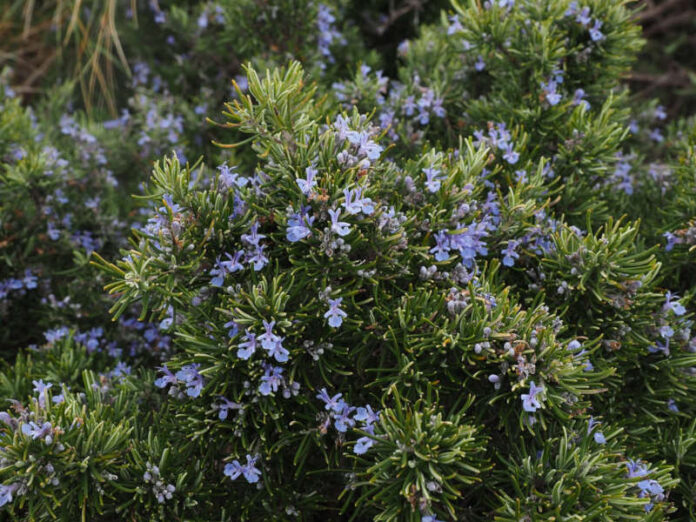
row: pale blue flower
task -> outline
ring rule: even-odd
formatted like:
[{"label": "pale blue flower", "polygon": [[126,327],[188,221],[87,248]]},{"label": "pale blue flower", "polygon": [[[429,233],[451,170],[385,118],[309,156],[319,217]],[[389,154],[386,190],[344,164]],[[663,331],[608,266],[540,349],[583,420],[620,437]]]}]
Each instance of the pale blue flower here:
[{"label": "pale blue flower", "polygon": [[379,420],[379,412],[374,412],[370,405],[365,406],[367,407],[358,407],[354,419],[357,421],[363,422],[368,426]]},{"label": "pale blue flower", "polygon": [[40,380],[33,380],[32,382],[34,386],[33,391],[38,392],[39,394],[38,400],[40,408],[45,408],[46,402],[46,393],[52,386],[51,382],[47,384]]},{"label": "pale blue flower", "polygon": [[[599,430],[595,430],[593,437],[596,443],[601,444],[606,444],[606,439],[603,433]],[[587,434],[591,433],[594,429],[600,422],[595,420],[591,415],[589,420]]]},{"label": "pale blue flower", "polygon": [[530,381],[530,385],[529,394],[521,394],[521,399],[523,403],[523,409],[528,412],[536,412],[537,409],[542,407],[537,397],[544,392],[545,389],[543,385],[539,386],[536,386],[534,381]]},{"label": "pale blue flower", "polygon": [[256,468],[256,461],[258,460],[258,456],[246,455],[247,464],[241,465],[237,459],[232,462],[225,465],[224,471],[224,475],[229,476],[232,480],[236,480],[240,475],[244,476],[248,483],[257,483],[261,475],[261,471]]},{"label": "pale blue flower", "polygon": [[169,384],[177,384],[178,381],[175,375],[168,369],[166,363],[162,367],[158,368],[158,369],[165,374],[154,381],[155,386],[162,388],[166,387]]},{"label": "pale blue flower", "polygon": [[175,374],[176,378],[181,382],[185,383],[186,387],[186,394],[191,397],[198,397],[204,385],[203,376],[197,371],[201,364],[195,363],[194,364],[185,365],[185,366]]},{"label": "pale blue flower", "polygon": [[344,433],[355,425],[355,420],[349,416],[357,409],[344,403],[342,409],[340,413],[334,413],[334,425],[338,431]]},{"label": "pale blue flower", "polygon": [[593,41],[597,42],[601,41],[605,39],[605,35],[600,30],[603,24],[600,20],[595,20],[593,27],[589,29],[590,36]]},{"label": "pale blue flower", "polygon": [[667,291],[665,297],[665,302],[663,306],[663,311],[672,310],[673,313],[678,316],[685,315],[686,311],[685,307],[678,301],[679,297],[675,294],[673,294],[669,291]]},{"label": "pale blue flower", "polygon": [[313,187],[317,185],[316,176],[318,172],[315,168],[311,167],[307,167],[305,173],[306,171],[306,179],[296,179],[296,182],[303,194],[308,195],[311,191]]},{"label": "pale blue flower", "polygon": [[287,239],[291,242],[296,242],[307,237],[311,234],[311,226],[315,220],[314,216],[308,215],[307,210],[310,207],[304,207],[300,213],[294,213],[289,216],[288,221],[288,227],[286,233]]},{"label": "pale blue flower", "polygon": [[344,298],[340,297],[336,299],[329,299],[329,304],[330,308],[324,315],[325,318],[328,318],[328,322],[330,326],[336,328],[341,326],[343,321],[343,317],[347,317],[347,313],[340,309],[340,305],[343,299]]},{"label": "pale blue flower", "polygon": [[258,337],[258,341],[260,341],[263,349],[267,351],[271,351],[280,338],[272,331],[275,325],[275,321],[268,322],[263,319],[263,324],[266,331]]},{"label": "pale blue flower", "polygon": [[238,348],[237,355],[240,359],[247,360],[252,356],[256,349],[257,344],[256,335],[250,331],[246,331],[244,338],[246,340],[238,344]]},{"label": "pale blue flower", "polygon": [[261,378],[261,383],[259,387],[259,391],[262,395],[267,396],[277,391],[283,380],[282,376],[283,370],[281,367],[273,367],[267,364],[264,375]]},{"label": "pale blue flower", "polygon": [[429,192],[433,193],[438,191],[441,185],[441,181],[443,178],[440,174],[441,171],[438,168],[431,167],[421,169],[426,176],[426,180],[425,185]]},{"label": "pale blue flower", "polygon": [[449,235],[444,231],[438,231],[434,236],[436,242],[436,246],[430,249],[430,252],[434,254],[435,259],[440,262],[445,261],[450,257],[450,246]]},{"label": "pale blue flower", "polygon": [[326,388],[322,388],[316,396],[325,403],[325,409],[333,411],[337,413],[343,410],[344,402],[341,398],[343,394],[339,393],[332,397],[328,393]]},{"label": "pale blue flower", "polygon": [[223,396],[219,396],[222,403],[217,405],[217,409],[219,410],[218,416],[220,420],[226,420],[229,410],[241,410],[242,406],[238,403],[229,400]]},{"label": "pale blue flower", "polygon": [[342,237],[350,233],[350,226],[348,222],[339,221],[340,214],[340,210],[329,209],[328,211],[331,217],[331,230],[337,234]]},{"label": "pale blue flower", "polygon": [[9,485],[0,485],[0,507],[10,503],[13,501],[13,496],[17,491],[20,487],[20,483],[16,482]]},{"label": "pale blue flower", "polygon": [[501,252],[504,256],[502,262],[504,266],[510,267],[514,266],[515,260],[519,258],[519,254],[515,250],[520,243],[516,240],[510,240],[506,248]]},{"label": "pale blue flower", "polygon": [[289,358],[289,351],[283,347],[282,343],[285,338],[283,337],[278,337],[272,348],[268,350],[269,356],[275,358],[276,361],[282,363],[287,362]]}]

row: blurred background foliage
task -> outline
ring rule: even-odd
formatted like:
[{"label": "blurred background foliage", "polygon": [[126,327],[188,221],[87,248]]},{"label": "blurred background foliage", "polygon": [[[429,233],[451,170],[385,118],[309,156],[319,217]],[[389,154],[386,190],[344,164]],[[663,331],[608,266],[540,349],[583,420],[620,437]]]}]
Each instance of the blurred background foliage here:
[{"label": "blurred background foliage", "polygon": [[[13,88],[27,100],[58,82],[73,81],[80,88],[82,102],[87,110],[100,109],[115,115],[126,98],[122,89],[133,73],[128,61],[146,55],[165,63],[167,46],[163,45],[176,29],[184,29],[203,3],[198,1],[172,2],[153,0],[8,0],[0,9],[0,67],[9,66],[13,69]],[[660,98],[670,116],[693,112],[696,102],[696,6],[692,0],[639,0],[632,3],[636,20],[642,27],[646,43],[634,71],[626,78],[636,96],[642,98]],[[234,42],[226,38],[218,39],[219,47],[204,45],[205,36],[193,34],[184,37],[191,48],[205,53],[188,64],[199,71],[203,58],[212,59],[205,62],[231,77],[238,75],[248,50],[261,43],[270,55],[297,54],[301,46],[296,40],[300,34],[289,20],[272,26],[263,22],[276,11],[288,12],[286,3],[294,6],[298,15],[304,16],[309,2],[269,0],[236,0],[238,12],[243,15],[235,20]],[[397,47],[403,40],[415,37],[419,25],[438,21],[441,10],[449,8],[448,0],[358,0],[345,3],[344,19],[360,33],[361,41],[380,56],[385,74],[392,76],[396,70]],[[159,24],[156,15],[171,9],[176,18]],[[214,51],[223,46],[227,51],[220,56]],[[247,25],[246,31],[240,29],[239,24]]]}]

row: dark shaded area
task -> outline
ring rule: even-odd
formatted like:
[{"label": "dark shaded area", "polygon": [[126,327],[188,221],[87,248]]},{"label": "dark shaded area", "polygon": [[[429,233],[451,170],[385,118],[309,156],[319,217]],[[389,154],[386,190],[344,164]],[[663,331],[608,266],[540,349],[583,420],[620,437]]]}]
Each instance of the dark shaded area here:
[{"label": "dark shaded area", "polygon": [[367,47],[375,50],[383,57],[385,74],[391,77],[396,76],[397,66],[397,47],[402,41],[417,37],[419,25],[434,23],[439,20],[442,11],[450,8],[450,0],[360,0],[352,3],[349,16],[360,29]]},{"label": "dark shaded area", "polygon": [[628,79],[633,91],[642,97],[659,97],[671,117],[692,113],[696,110],[696,2],[692,0],[642,0],[636,11],[636,19],[643,28],[646,45],[638,60],[634,70]]}]

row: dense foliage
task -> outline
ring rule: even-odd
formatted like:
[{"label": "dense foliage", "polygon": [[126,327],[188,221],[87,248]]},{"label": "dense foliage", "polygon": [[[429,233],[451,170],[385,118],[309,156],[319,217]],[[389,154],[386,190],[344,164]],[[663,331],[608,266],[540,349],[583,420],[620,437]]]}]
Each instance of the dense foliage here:
[{"label": "dense foliage", "polygon": [[[624,81],[644,43],[631,6],[621,0],[510,0],[419,3],[220,0],[216,2],[100,2],[78,7],[48,3],[33,15],[51,17],[63,47],[43,81],[57,84],[44,96],[19,98],[34,81],[20,53],[0,83],[0,339],[2,350],[0,432],[0,507],[9,519],[112,520],[631,520],[689,519],[696,516],[696,337],[692,336],[696,245],[696,119],[687,113],[670,119],[660,102],[635,96]],[[25,21],[24,31],[33,34],[26,10],[11,2],[4,19]],[[9,25],[7,42],[22,42],[19,25]],[[36,56],[51,46],[38,38]]]}]

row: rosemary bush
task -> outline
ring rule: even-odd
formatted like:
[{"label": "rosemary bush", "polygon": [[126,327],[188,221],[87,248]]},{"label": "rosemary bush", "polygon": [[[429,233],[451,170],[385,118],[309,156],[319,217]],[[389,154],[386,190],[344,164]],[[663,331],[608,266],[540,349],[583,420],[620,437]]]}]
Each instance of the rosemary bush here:
[{"label": "rosemary bush", "polygon": [[[96,123],[79,109],[63,115],[71,89],[57,89],[35,110],[22,106],[5,81],[0,116],[0,231],[7,274],[0,283],[5,359],[0,388],[8,406],[0,415],[0,504],[10,518],[77,520],[504,520],[663,520],[695,517],[696,339],[691,333],[696,232],[696,135],[693,116],[670,121],[659,103],[635,98],[623,83],[643,42],[626,2],[537,0],[454,1],[439,21],[428,10],[415,38],[393,45],[399,63],[387,63],[355,24],[355,12],[373,14],[386,29],[399,12],[366,11],[343,2],[217,2],[138,5],[130,14],[152,28],[144,40],[172,32],[159,61],[136,46],[118,117]],[[126,52],[138,32],[122,34]],[[123,187],[137,194],[135,203],[126,202]],[[221,59],[231,45],[236,59]]]}]

